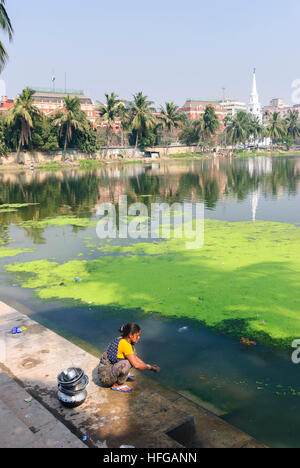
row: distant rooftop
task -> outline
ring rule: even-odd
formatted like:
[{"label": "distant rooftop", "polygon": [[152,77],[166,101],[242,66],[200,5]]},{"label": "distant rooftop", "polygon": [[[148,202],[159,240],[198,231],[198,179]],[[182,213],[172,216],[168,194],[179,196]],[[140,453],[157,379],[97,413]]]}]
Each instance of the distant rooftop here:
[{"label": "distant rooftop", "polygon": [[80,100],[81,104],[92,105],[92,100],[84,95],[84,91],[80,90],[63,89],[40,88],[34,87],[32,88],[35,92],[33,98],[35,102],[48,103],[46,102],[57,103],[61,103],[67,96],[76,97]]},{"label": "distant rooftop", "polygon": [[208,99],[202,100],[188,99],[185,103],[182,108],[183,109],[189,108],[189,109],[193,108],[204,107],[211,105],[212,105],[215,107],[220,105],[218,100],[216,99]]},{"label": "distant rooftop", "polygon": [[187,99],[186,103],[187,102],[209,102],[207,103],[212,102],[218,102],[218,99]]},{"label": "distant rooftop", "polygon": [[58,94],[77,95],[84,95],[84,91],[83,90],[67,89],[57,89],[49,88],[31,87],[33,88],[30,88],[39,93],[45,93]]}]

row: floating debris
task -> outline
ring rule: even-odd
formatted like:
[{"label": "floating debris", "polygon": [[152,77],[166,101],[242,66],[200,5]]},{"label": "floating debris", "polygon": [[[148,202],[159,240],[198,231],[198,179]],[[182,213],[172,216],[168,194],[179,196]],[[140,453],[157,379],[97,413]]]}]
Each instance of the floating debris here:
[{"label": "floating debris", "polygon": [[251,347],[249,346],[256,346],[257,344],[256,342],[252,341],[251,341],[247,338],[241,338],[241,341],[240,339],[241,344]]},{"label": "floating debris", "polygon": [[185,327],[180,328],[179,327],[178,332],[181,333],[188,330],[188,328],[186,325]]}]

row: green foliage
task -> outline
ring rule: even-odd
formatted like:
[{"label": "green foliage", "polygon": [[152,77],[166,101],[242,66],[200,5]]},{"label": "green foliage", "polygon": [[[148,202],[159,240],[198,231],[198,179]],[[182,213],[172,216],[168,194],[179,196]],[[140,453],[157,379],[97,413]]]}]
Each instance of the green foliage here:
[{"label": "green foliage", "polygon": [[18,134],[18,142],[17,155],[18,157],[23,146],[29,147],[31,143],[32,137],[32,132],[34,128],[34,123],[39,119],[43,119],[42,114],[38,108],[34,104],[33,95],[35,91],[29,88],[25,88],[22,93],[18,97],[15,102],[14,107],[9,110],[6,117],[8,126],[12,128],[12,130]]},{"label": "green foliage", "polygon": [[[5,32],[8,36],[10,41],[12,41],[14,31],[9,17],[6,10],[5,5],[5,0],[1,0],[0,3],[0,29]],[[2,42],[0,42],[0,72],[2,71],[8,59],[8,55],[6,50]]]},{"label": "green foliage", "polygon": [[287,131],[287,129],[286,124],[284,120],[280,118],[280,114],[278,112],[274,112],[274,114],[269,118],[269,122],[267,128],[267,133],[268,135],[271,139],[273,143],[277,140],[279,140],[285,138]]},{"label": "green foliage", "polygon": [[94,169],[98,167],[102,164],[101,161],[97,160],[89,159],[82,159],[84,160],[80,160],[79,163],[80,169],[89,170],[90,170]]},{"label": "green foliage", "polygon": [[82,130],[75,130],[73,133],[72,139],[70,142],[70,148],[76,148],[83,152],[83,153],[92,154],[96,153],[101,148],[97,140],[97,135],[93,128],[92,124],[89,121]]},{"label": "green foliage", "polygon": [[[158,144],[158,140],[157,129],[155,128],[153,129],[144,129],[139,138],[139,146],[142,151],[146,148],[154,146]],[[137,130],[133,130],[128,136],[129,140],[129,143],[133,146],[134,146],[137,140],[138,134]]]},{"label": "green foliage", "polygon": [[287,134],[284,137],[276,141],[280,144],[286,145],[285,146],[287,151],[289,151],[291,148],[293,144],[293,140],[291,135]]},{"label": "green foliage", "polygon": [[227,120],[226,125],[225,131],[226,141],[235,146],[239,143],[245,144],[248,138],[250,138],[251,132],[251,120],[250,115],[243,111],[239,111],[237,114],[230,119]]},{"label": "green foliage", "polygon": [[41,151],[51,152],[56,150],[59,148],[58,137],[56,130],[51,124],[51,120],[45,116],[41,118],[34,119],[34,129],[32,137],[32,149],[37,149]]},{"label": "green foliage", "polygon": [[9,151],[9,149],[6,138],[6,127],[5,122],[2,116],[0,118],[0,156],[6,156]]},{"label": "green foliage", "polygon": [[179,140],[180,142],[185,144],[188,146],[195,144],[197,144],[199,140],[199,134],[197,130],[194,126],[188,125],[184,126],[184,127],[179,135]]},{"label": "green foliage", "polygon": [[286,127],[288,136],[290,137],[293,142],[300,136],[300,131],[299,112],[297,111],[289,111],[288,117],[286,119]]},{"label": "green foliage", "polygon": [[204,113],[201,117],[197,119],[192,121],[186,118],[182,118],[183,128],[179,136],[179,141],[188,145],[197,144],[198,146],[207,147],[213,146],[216,142],[216,137],[217,133],[220,128],[220,121],[216,113],[215,109],[211,106],[207,106]]},{"label": "green foliage", "polygon": [[116,122],[119,122],[123,120],[125,116],[124,112],[125,106],[124,101],[120,100],[114,92],[110,94],[105,94],[106,98],[106,103],[102,103],[98,101],[98,107],[95,109],[99,112],[100,118],[100,122],[106,122],[106,133],[107,139],[106,144],[109,146],[112,142],[112,136],[113,128]]},{"label": "green foliage", "polygon": [[63,166],[60,162],[56,161],[50,161],[39,165],[38,168],[40,170],[55,171],[59,170],[63,168]]},{"label": "green foliage", "polygon": [[133,101],[129,103],[128,116],[129,114],[129,124],[132,131],[129,141],[132,141],[132,136],[135,135],[135,149],[140,144],[141,149],[150,144],[151,145],[154,140],[154,131],[158,124],[156,117],[154,115],[155,110],[152,106],[153,102],[147,100],[147,96],[145,96],[140,92],[133,96]]},{"label": "green foliage", "polygon": [[80,101],[78,97],[72,97],[68,96],[65,98],[64,109],[55,116],[52,122],[54,126],[58,129],[58,133],[60,138],[60,142],[64,141],[63,145],[64,149],[65,153],[68,145],[72,140],[74,130],[85,134],[88,128],[88,121],[86,116],[81,109]]}]

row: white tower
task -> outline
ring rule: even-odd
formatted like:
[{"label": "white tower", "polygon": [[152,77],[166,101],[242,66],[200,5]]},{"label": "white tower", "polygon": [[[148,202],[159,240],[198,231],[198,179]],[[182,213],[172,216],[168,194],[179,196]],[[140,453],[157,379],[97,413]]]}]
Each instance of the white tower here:
[{"label": "white tower", "polygon": [[260,123],[262,123],[262,117],[261,106],[259,100],[259,96],[257,91],[256,76],[256,69],[254,69],[253,77],[252,94],[251,92],[250,102],[248,108],[248,112],[259,119]]}]

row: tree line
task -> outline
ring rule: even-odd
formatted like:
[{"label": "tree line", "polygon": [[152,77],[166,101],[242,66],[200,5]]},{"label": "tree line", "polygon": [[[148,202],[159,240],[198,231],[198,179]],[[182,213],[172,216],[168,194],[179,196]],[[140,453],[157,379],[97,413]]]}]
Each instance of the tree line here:
[{"label": "tree line", "polygon": [[[148,146],[154,146],[163,144],[182,143],[188,145],[196,145],[200,149],[205,150],[217,145],[237,147],[237,145],[252,145],[256,146],[267,137],[271,142],[272,147],[276,144],[285,145],[288,150],[300,136],[300,129],[299,114],[297,110],[290,110],[286,118],[281,118],[278,112],[264,114],[264,123],[242,110],[232,117],[226,116],[222,123],[213,106],[208,105],[201,117],[195,120],[191,119],[172,102],[167,103],[157,111],[151,101],[140,92],[134,95],[131,102],[120,99],[115,93],[106,94],[106,103],[98,102],[97,110],[100,117],[99,121],[105,122],[105,127],[102,131],[102,144],[109,146],[114,142],[118,144],[125,143],[143,149]],[[117,136],[114,131],[117,122],[119,126],[121,136]]]},{"label": "tree line", "polygon": [[213,106],[208,105],[200,118],[192,120],[172,102],[164,104],[157,112],[152,102],[141,92],[134,95],[132,101],[121,100],[115,93],[105,94],[106,102],[97,102],[98,119],[95,128],[82,110],[79,98],[68,96],[64,99],[64,106],[49,116],[44,115],[34,104],[34,90],[26,87],[15,101],[14,107],[8,110],[7,114],[0,119],[0,153],[3,155],[15,150],[18,157],[22,149],[32,150],[51,151],[61,149],[66,153],[67,148],[75,148],[87,154],[95,153],[103,146],[122,145],[126,144],[142,150],[146,147],[179,142],[188,145],[195,145],[202,151],[217,145],[236,147],[240,145],[256,145],[265,138],[269,138],[272,144],[284,144],[288,150],[300,135],[299,111],[291,110],[285,119],[281,118],[279,113],[266,114],[264,124],[260,123],[259,119],[241,111],[232,117],[227,117],[221,122]]}]

